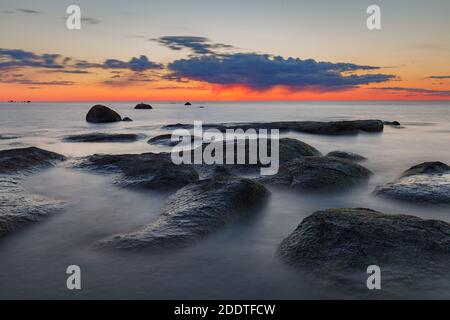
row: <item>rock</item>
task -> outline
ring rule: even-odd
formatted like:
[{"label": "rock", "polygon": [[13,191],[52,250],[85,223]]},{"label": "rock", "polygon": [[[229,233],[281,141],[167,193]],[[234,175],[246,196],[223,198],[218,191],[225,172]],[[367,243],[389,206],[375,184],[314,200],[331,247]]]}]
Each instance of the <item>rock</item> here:
[{"label": "rock", "polygon": [[450,167],[442,162],[426,162],[413,167],[404,172],[402,176],[394,182],[379,186],[375,189],[374,194],[379,196],[383,196],[399,200],[411,202],[424,205],[433,204],[450,204]]},{"label": "rock", "polygon": [[186,106],[190,106],[193,105],[189,102],[186,102],[185,105]]},{"label": "rock", "polygon": [[135,134],[117,134],[95,133],[89,133],[87,134],[83,134],[67,136],[64,139],[64,141],[71,142],[133,142],[139,140],[142,136]]},{"label": "rock", "polygon": [[0,133],[0,140],[12,140],[20,138],[18,136],[10,135],[1,135]]},{"label": "rock", "polygon": [[332,152],[331,152],[326,155],[327,157],[331,157],[349,160],[354,161],[363,161],[367,159],[365,157],[355,153],[343,151],[334,151]]},{"label": "rock", "polygon": [[133,120],[132,119],[128,117],[124,117],[122,120],[122,121],[127,122],[132,122]]},{"label": "rock", "polygon": [[38,221],[47,216],[59,213],[64,207],[63,202],[50,199],[40,195],[31,194],[25,190],[20,184],[21,180],[17,177],[12,177],[10,176],[4,177],[0,175],[0,237],[4,236],[17,230],[32,222]]},{"label": "rock", "polygon": [[[277,129],[281,131],[293,131],[313,134],[328,135],[356,134],[360,132],[382,132],[384,128],[383,120],[355,120],[353,121],[336,121],[330,122],[308,121],[273,122],[239,123],[209,124],[204,124],[202,129],[214,128],[224,132],[228,129],[236,130],[237,129],[241,129],[245,130],[252,129],[258,130],[259,129]],[[162,128],[169,129],[175,129],[179,128],[184,129],[190,129],[194,126],[186,124],[178,124],[174,125],[167,125]]]},{"label": "rock", "polygon": [[397,126],[401,126],[400,122],[396,121],[383,121],[384,125]]},{"label": "rock", "polygon": [[65,160],[65,157],[59,154],[34,147],[29,147],[27,148],[20,148],[0,151],[0,174],[25,173],[38,168],[42,168],[52,166],[56,162]]},{"label": "rock", "polygon": [[86,119],[87,122],[94,123],[103,123],[118,122],[122,120],[120,115],[118,113],[111,109],[105,106],[101,105],[96,105],[91,108],[87,114]]},{"label": "rock", "polygon": [[196,182],[188,185],[179,190],[169,198],[162,210],[160,217],[155,222],[148,225],[141,230],[133,233],[116,235],[101,242],[102,246],[127,249],[145,248],[149,250],[183,247],[196,241],[219,229],[229,222],[240,216],[249,214],[252,208],[261,203],[266,197],[268,192],[261,184],[245,179],[229,176],[222,176]]},{"label": "rock", "polygon": [[326,190],[341,189],[345,187],[349,187],[368,180],[372,173],[371,171],[353,162],[336,158],[324,157],[319,157],[307,157],[295,159],[281,165],[279,171],[276,175],[264,177],[260,179],[261,182],[280,186],[287,186],[295,189],[315,191],[320,190]]},{"label": "rock", "polygon": [[143,103],[139,103],[141,104],[137,104],[135,107],[135,109],[153,109],[151,105]]},{"label": "rock", "polygon": [[342,271],[349,272],[356,270],[364,273],[368,266],[373,265],[381,266],[382,270],[390,270],[391,266],[400,266],[400,272],[406,272],[412,268],[418,270],[422,273],[432,270],[446,271],[450,266],[450,224],[441,221],[431,220],[424,220],[417,217],[404,215],[388,215],[368,209],[331,209],[317,212],[304,219],[294,232],[284,239],[278,249],[279,256],[285,261],[295,266],[308,268],[314,271],[333,276]]},{"label": "rock", "polygon": [[173,146],[177,145],[180,142],[178,141],[171,141],[172,134],[162,134],[164,135],[160,135],[153,137],[147,141],[147,143],[152,144],[158,145]]},{"label": "rock", "polygon": [[79,168],[84,168],[105,173],[114,173],[119,174],[119,177],[115,183],[123,187],[164,190],[176,189],[198,180],[198,174],[191,165],[177,165],[173,164],[168,154],[142,153],[144,154],[137,154],[107,155],[98,154],[86,157],[75,166]]}]

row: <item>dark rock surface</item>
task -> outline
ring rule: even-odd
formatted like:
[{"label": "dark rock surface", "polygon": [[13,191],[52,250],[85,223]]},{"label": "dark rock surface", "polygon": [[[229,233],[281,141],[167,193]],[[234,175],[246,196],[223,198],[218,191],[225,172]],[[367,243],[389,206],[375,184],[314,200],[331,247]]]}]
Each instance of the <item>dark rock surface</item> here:
[{"label": "dark rock surface", "polygon": [[438,205],[443,204],[447,205],[450,204],[450,167],[442,162],[427,162],[412,167],[403,173],[401,177],[394,182],[377,187],[374,192],[375,195],[388,197],[394,199],[420,204],[434,204]]},{"label": "dark rock surface", "polygon": [[[382,132],[384,128],[383,120],[355,120],[353,121],[336,121],[330,122],[308,121],[273,122],[238,123],[208,124],[203,125],[203,129],[213,128],[224,132],[228,129],[241,129],[245,130],[250,129],[277,129],[281,131],[291,131],[314,134],[329,135],[356,134],[360,132]],[[164,129],[186,129],[193,128],[193,125],[183,124],[165,125]]]},{"label": "dark rock surface", "polygon": [[174,146],[178,144],[180,142],[176,141],[171,141],[172,134],[162,134],[164,135],[160,135],[153,137],[147,141],[147,143],[157,145]]},{"label": "dark rock surface", "polygon": [[86,121],[92,123],[103,123],[118,122],[122,120],[120,115],[118,113],[111,109],[105,106],[101,105],[94,105],[89,111],[86,116]]},{"label": "dark rock surface", "polygon": [[133,120],[132,119],[128,117],[124,117],[122,120],[122,121],[127,122],[132,122]]},{"label": "dark rock surface", "polygon": [[141,230],[133,233],[116,235],[101,242],[102,246],[126,249],[146,248],[150,250],[183,247],[204,237],[220,228],[226,224],[242,215],[248,214],[251,209],[262,202],[267,196],[268,192],[262,185],[248,179],[244,179],[231,176],[222,176],[196,182],[188,185],[179,190],[169,198],[163,209],[159,219],[145,227]]},{"label": "dark rock surface", "polygon": [[343,151],[332,151],[325,156],[329,157],[333,157],[336,158],[345,159],[353,161],[363,161],[367,159],[363,156],[356,153],[349,152]]},{"label": "dark rock surface", "polygon": [[151,105],[143,103],[139,103],[141,104],[137,104],[135,107],[135,109],[153,109],[153,107]]},{"label": "dark rock surface", "polygon": [[20,138],[18,136],[10,135],[4,135],[0,134],[0,140],[11,140]]},{"label": "dark rock surface", "polygon": [[331,209],[317,212],[304,219],[294,232],[284,239],[279,247],[278,252],[283,260],[295,266],[306,267],[323,273],[333,275],[337,272],[358,270],[364,272],[369,265],[377,265],[387,271],[389,266],[401,266],[400,272],[406,272],[413,268],[422,272],[430,272],[447,270],[450,265],[450,223],[434,220],[424,220],[418,217],[403,215],[388,215],[368,209]]},{"label": "dark rock surface", "polygon": [[20,148],[0,151],[0,174],[23,173],[34,169],[52,166],[56,162],[65,160],[65,156],[35,147],[29,147],[27,148]]},{"label": "dark rock surface", "polygon": [[64,137],[64,141],[71,142],[133,142],[138,140],[142,137],[137,134],[118,134],[96,133],[89,133],[87,134],[72,135]]},{"label": "dark rock surface", "polygon": [[76,167],[97,171],[104,173],[115,173],[120,175],[115,182],[122,187],[126,187],[161,190],[176,189],[198,180],[198,175],[192,165],[177,165],[173,164],[168,154],[142,153],[144,154],[137,154],[107,155],[99,154],[86,157],[76,164]]},{"label": "dark rock surface", "polygon": [[290,161],[281,165],[279,171],[276,175],[261,178],[260,181],[264,183],[282,186],[287,186],[294,189],[315,191],[316,190],[327,190],[340,189],[358,184],[367,181],[372,174],[371,171],[353,162],[336,158],[326,157],[304,157]]}]

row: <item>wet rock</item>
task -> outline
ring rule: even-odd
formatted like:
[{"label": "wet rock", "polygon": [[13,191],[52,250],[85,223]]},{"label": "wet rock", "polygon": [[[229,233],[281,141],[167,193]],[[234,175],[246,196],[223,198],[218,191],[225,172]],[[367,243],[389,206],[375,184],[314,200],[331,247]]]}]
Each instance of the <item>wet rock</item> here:
[{"label": "wet rock", "polygon": [[105,106],[101,105],[94,105],[89,111],[86,116],[86,121],[92,123],[103,123],[118,122],[122,120],[120,115],[118,113],[111,109]]},{"label": "wet rock", "polygon": [[153,249],[176,248],[185,246],[194,242],[221,228],[227,223],[243,215],[249,214],[252,208],[261,203],[267,196],[268,192],[261,184],[245,179],[229,176],[220,176],[212,179],[204,180],[185,186],[170,197],[165,205],[159,218],[155,222],[148,225],[141,230],[133,233],[116,235],[101,242],[102,246],[127,249],[145,248],[149,250]]},{"label": "wet rock", "polygon": [[0,140],[10,140],[17,139],[20,137],[13,135],[1,135],[0,133]]},{"label": "wet rock", "polygon": [[442,162],[426,162],[411,168],[404,172],[402,176],[394,182],[377,187],[374,192],[375,195],[388,197],[394,199],[420,204],[450,204],[450,167]]},{"label": "wet rock", "polygon": [[132,122],[133,120],[132,119],[128,117],[124,117],[122,120],[122,121],[127,122]]},{"label": "wet rock", "polygon": [[30,147],[26,148],[20,148],[0,151],[0,174],[25,173],[34,169],[48,167],[54,165],[56,162],[65,160],[65,157],[59,154],[38,148],[34,147]]},{"label": "wet rock", "polygon": [[71,142],[133,142],[139,140],[142,136],[135,134],[118,134],[96,133],[90,133],[86,134],[83,134],[67,136],[64,139],[64,141]]},{"label": "wet rock", "polygon": [[354,161],[363,161],[367,159],[363,156],[356,153],[349,152],[343,151],[332,151],[325,156],[330,157],[331,157],[349,160]]},{"label": "wet rock", "polygon": [[315,191],[322,190],[327,190],[340,189],[358,184],[367,181],[372,174],[371,171],[353,162],[336,158],[324,157],[305,157],[292,160],[280,166],[279,171],[276,175],[264,177],[260,179],[261,182],[280,186],[286,186],[294,189]]},{"label": "wet rock", "polygon": [[178,141],[173,141],[171,140],[172,134],[162,134],[164,135],[160,135],[153,137],[147,141],[147,143],[152,144],[158,145],[173,146],[177,145],[180,142]]},{"label": "wet rock", "polygon": [[191,165],[175,165],[171,160],[169,154],[165,154],[144,153],[142,154],[132,154],[110,155],[97,154],[84,158],[74,166],[104,173],[115,173],[119,175],[116,181],[117,184],[123,187],[164,190],[176,189],[198,180],[198,174]]},{"label": "wet rock", "polygon": [[137,104],[135,107],[135,109],[153,109],[151,105],[143,103],[139,103],[141,104]]},{"label": "wet rock", "polygon": [[[281,131],[291,131],[314,134],[325,135],[332,135],[355,134],[362,132],[382,132],[384,128],[383,120],[354,120],[352,121],[336,121],[330,122],[308,121],[273,122],[240,123],[207,124],[202,125],[204,129],[214,128],[224,132],[228,129],[236,130],[237,129],[241,129],[245,130],[252,129],[258,130],[259,129],[277,129]],[[193,125],[183,124],[177,124],[173,125],[167,125],[162,128],[169,129],[189,129],[193,128]]]},{"label": "wet rock", "polygon": [[331,209],[317,212],[304,219],[294,232],[284,239],[278,249],[279,256],[288,263],[300,267],[306,267],[323,274],[336,275],[336,272],[343,271],[349,272],[355,270],[364,272],[369,265],[378,265],[384,270],[388,270],[392,266],[401,266],[400,272],[408,272],[412,267],[422,272],[446,271],[450,265],[450,224],[441,221],[431,220],[424,220],[418,217],[403,215],[388,215],[368,209]]}]

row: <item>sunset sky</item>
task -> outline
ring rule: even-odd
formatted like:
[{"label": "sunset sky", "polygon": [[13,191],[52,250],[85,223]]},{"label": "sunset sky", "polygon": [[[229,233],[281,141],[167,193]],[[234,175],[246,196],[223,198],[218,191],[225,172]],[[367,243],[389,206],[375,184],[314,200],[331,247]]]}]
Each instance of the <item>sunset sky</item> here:
[{"label": "sunset sky", "polygon": [[[48,101],[169,101],[262,100],[415,100],[450,100],[450,0],[406,0],[386,1],[346,0],[342,1],[330,0],[304,1],[300,0],[205,0],[125,1],[107,0],[35,1],[1,0],[0,8],[0,101],[17,100]],[[73,4],[81,6],[82,30],[67,30],[66,25],[66,8]],[[371,31],[366,28],[367,7],[374,3],[381,7],[382,30]]]}]

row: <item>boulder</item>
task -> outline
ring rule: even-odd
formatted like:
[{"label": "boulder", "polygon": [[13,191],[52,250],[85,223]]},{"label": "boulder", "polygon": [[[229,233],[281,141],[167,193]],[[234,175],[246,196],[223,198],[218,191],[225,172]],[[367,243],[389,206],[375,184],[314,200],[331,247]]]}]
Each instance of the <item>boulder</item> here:
[{"label": "boulder", "polygon": [[139,140],[142,136],[135,134],[118,134],[96,133],[89,133],[87,134],[72,135],[64,137],[64,141],[71,142],[133,142]]},{"label": "boulder", "polygon": [[26,148],[22,148],[6,150],[0,150],[0,174],[26,173],[35,169],[47,167],[54,165],[56,162],[65,160],[65,156],[35,147],[30,147]]},{"label": "boulder", "polygon": [[343,151],[332,151],[325,156],[330,157],[331,157],[349,160],[354,161],[363,161],[367,159],[363,156],[356,153],[349,152]]},{"label": "boulder", "polygon": [[128,117],[124,117],[122,120],[122,121],[127,122],[132,122],[133,120],[132,119]]},{"label": "boulder", "polygon": [[189,102],[186,102],[185,105],[186,106],[190,106],[193,105]]},{"label": "boulder", "polygon": [[148,250],[154,250],[184,247],[212,233],[242,215],[248,215],[252,208],[261,203],[266,197],[268,193],[264,186],[248,179],[244,179],[231,176],[219,176],[214,178],[200,181],[188,185],[179,190],[169,198],[162,210],[160,217],[153,223],[136,232],[117,235],[100,242],[102,246],[126,249],[144,248]]},{"label": "boulder", "polygon": [[136,105],[135,108],[136,109],[153,109],[151,105],[143,103],[140,103]]},{"label": "boulder", "polygon": [[335,275],[339,272],[346,271],[351,272],[355,270],[364,273],[369,265],[378,265],[384,270],[390,270],[389,267],[400,267],[400,272],[406,272],[413,268],[423,272],[446,271],[450,266],[450,223],[434,220],[424,220],[417,217],[405,215],[388,215],[368,209],[356,208],[358,209],[332,209],[316,212],[303,220],[296,230],[283,240],[278,250],[279,256],[288,263],[294,266],[305,267],[323,274]]},{"label": "boulder", "polygon": [[92,123],[105,123],[118,122],[122,120],[120,115],[118,113],[111,109],[105,106],[101,105],[94,105],[89,111],[86,116],[86,121]]},{"label": "boulder", "polygon": [[115,173],[119,175],[116,181],[117,184],[123,187],[164,190],[176,189],[198,180],[198,174],[191,165],[176,165],[170,160],[170,155],[166,154],[142,153],[144,154],[130,154],[114,155],[96,154],[82,159],[75,166],[79,168],[83,168],[104,173]]},{"label": "boulder", "polygon": [[280,165],[279,172],[275,175],[261,178],[260,181],[264,183],[281,186],[286,186],[294,189],[315,191],[341,189],[345,187],[350,187],[363,182],[367,181],[372,174],[372,172],[364,167],[353,162],[336,158],[326,157],[316,157],[310,157],[298,158]]},{"label": "boulder", "polygon": [[[258,130],[261,129],[277,129],[281,131],[291,131],[314,134],[325,135],[333,135],[356,134],[360,132],[382,132],[384,128],[383,120],[354,120],[352,121],[334,121],[330,122],[308,121],[269,122],[241,123],[204,124],[203,129],[213,128],[224,132],[228,129],[234,130],[239,129],[247,130],[252,129]],[[180,129],[193,128],[193,125],[183,124],[177,124],[173,125],[167,125],[162,128],[169,129]]]},{"label": "boulder", "polygon": [[450,167],[442,162],[427,162],[414,166],[403,173],[401,177],[395,181],[375,188],[374,194],[376,195],[409,202],[426,205],[432,204],[441,205],[446,205],[450,204]]}]

